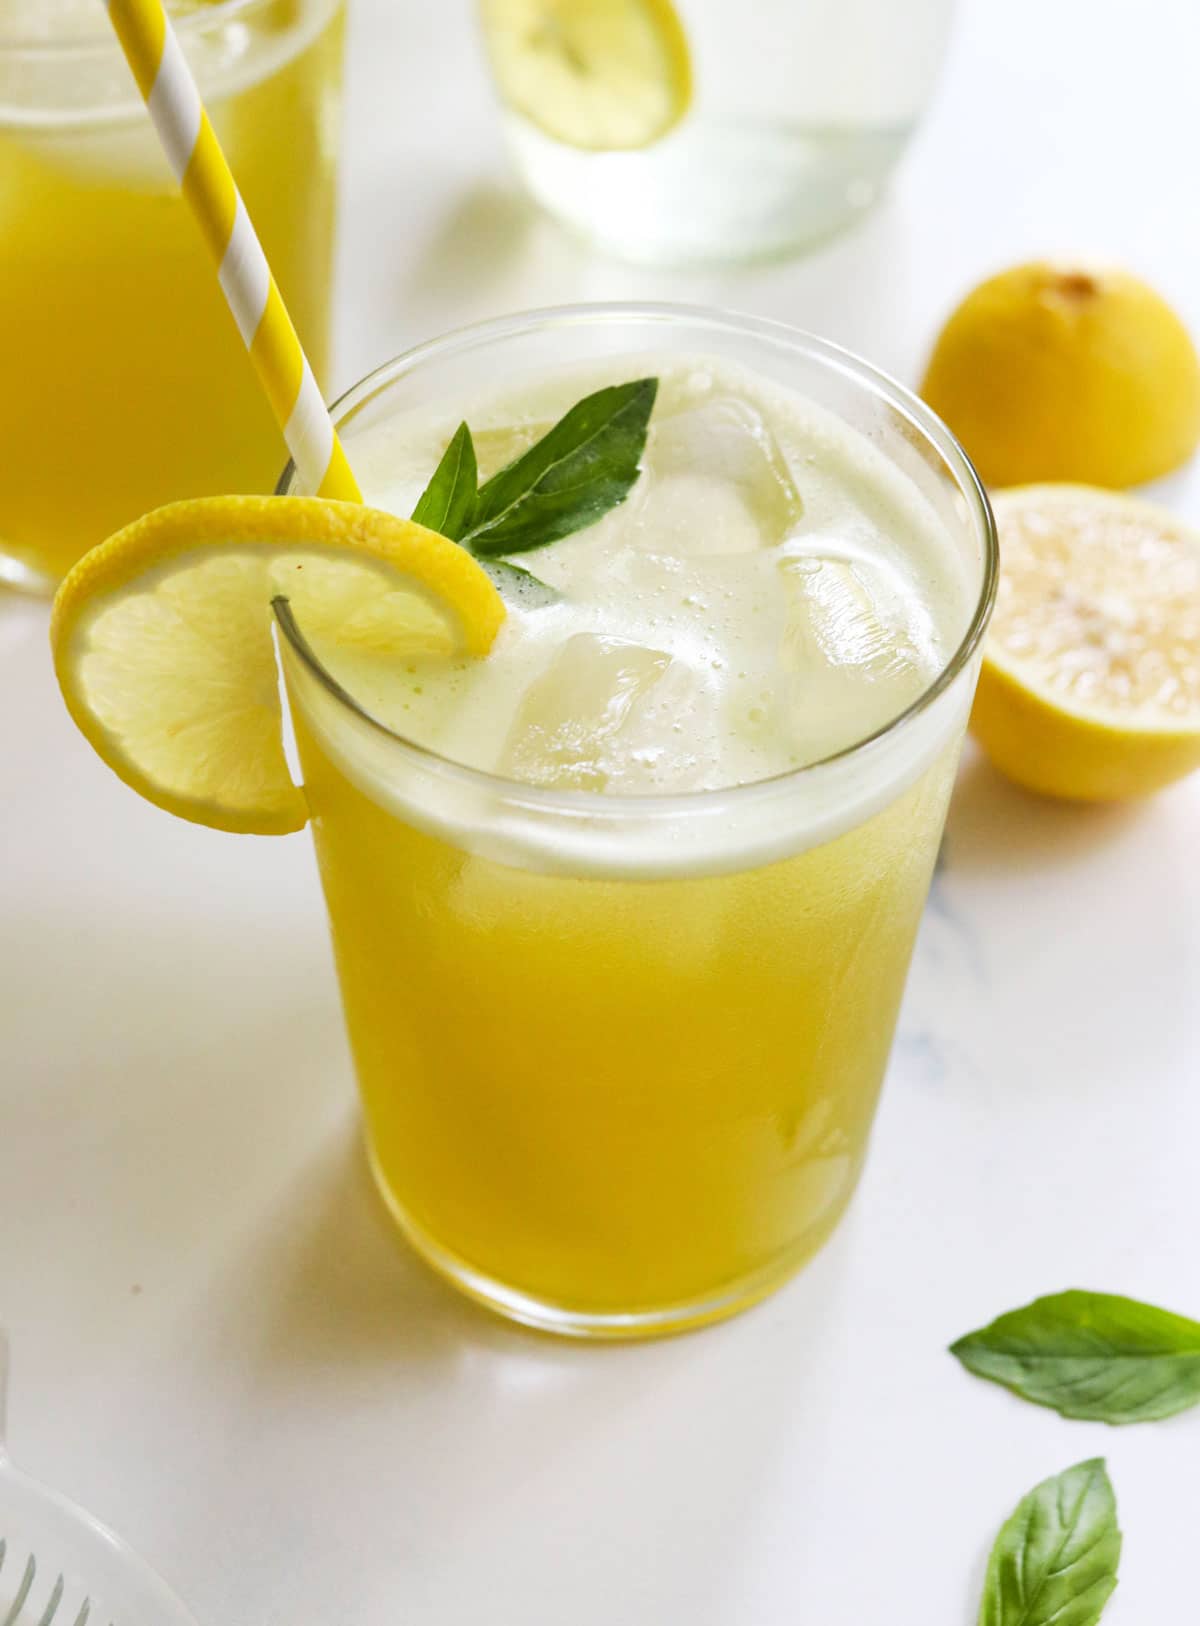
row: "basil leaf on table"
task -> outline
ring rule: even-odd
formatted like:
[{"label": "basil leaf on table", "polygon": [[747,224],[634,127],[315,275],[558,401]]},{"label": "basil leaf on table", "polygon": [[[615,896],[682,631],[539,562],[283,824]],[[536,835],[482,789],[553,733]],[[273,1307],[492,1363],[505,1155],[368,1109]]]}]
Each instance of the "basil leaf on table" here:
[{"label": "basil leaf on table", "polygon": [[1144,1303],[1120,1296],[1073,1290],[1041,1298],[958,1340],[950,1350],[973,1374],[1003,1385],[1032,1402],[1053,1409],[1067,1418],[1122,1424],[1166,1418],[1200,1402],[1200,1323]]},{"label": "basil leaf on table", "polygon": [[1113,1489],[1103,1460],[1093,1458],[1039,1484],[1023,1498],[1001,1530],[990,1554],[978,1626],[1095,1626],[1117,1584],[1117,1568],[1122,1544]]}]

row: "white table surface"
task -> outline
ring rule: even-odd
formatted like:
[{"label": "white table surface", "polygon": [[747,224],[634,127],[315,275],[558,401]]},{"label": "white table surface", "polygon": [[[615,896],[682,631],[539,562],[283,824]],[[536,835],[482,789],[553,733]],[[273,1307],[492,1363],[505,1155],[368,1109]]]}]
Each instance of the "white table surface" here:
[{"label": "white table surface", "polygon": [[[14,1339],[10,1445],[19,1462],[107,1518],[175,1582],[204,1625],[639,1626],[971,1626],[986,1552],[999,1522],[1033,1482],[1091,1454],[1107,1453],[1127,1534],[1121,1584],[1105,1626],[1186,1618],[1200,1505],[1200,1415],[1123,1431],[1064,1421],[965,1376],[943,1349],[952,1337],[1037,1294],[1077,1284],[1143,1296],[1200,1317],[1200,999],[1200,779],[1139,808],[1080,811],[1027,799],[969,754],[951,815],[946,866],[924,923],[869,1170],[843,1231],[806,1274],[753,1314],[678,1342],[594,1350],[525,1336],[457,1300],[396,1243],[365,1179],[317,879],[308,841],[222,837],[167,818],[119,786],[70,727],[50,677],[42,607],[0,602],[0,1315]],[[1195,90],[1200,14],[1184,0],[966,0],[938,101],[885,207],[855,232],[805,262],[724,277],[648,273],[592,260],[514,199],[487,102],[465,0],[358,0],[352,37],[340,314],[340,382],[416,340],[470,318],[539,303],[621,295],[713,300],[816,328],[912,379],[937,322],[963,287],[999,263],[1048,251],[1093,251],[1141,267],[1200,325]],[[1183,478],[1170,495],[1200,518],[1200,482]]]}]

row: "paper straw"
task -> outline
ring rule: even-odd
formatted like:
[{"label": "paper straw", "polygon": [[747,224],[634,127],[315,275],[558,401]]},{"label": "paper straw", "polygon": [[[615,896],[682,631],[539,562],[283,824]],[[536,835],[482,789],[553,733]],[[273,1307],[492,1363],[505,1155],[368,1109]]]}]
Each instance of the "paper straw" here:
[{"label": "paper straw", "polygon": [[303,483],[320,496],[362,501],[360,492],[230,170],[201,101],[197,87],[161,0],[105,0],[110,18],[169,161],[216,264],[220,286],[270,402]]}]

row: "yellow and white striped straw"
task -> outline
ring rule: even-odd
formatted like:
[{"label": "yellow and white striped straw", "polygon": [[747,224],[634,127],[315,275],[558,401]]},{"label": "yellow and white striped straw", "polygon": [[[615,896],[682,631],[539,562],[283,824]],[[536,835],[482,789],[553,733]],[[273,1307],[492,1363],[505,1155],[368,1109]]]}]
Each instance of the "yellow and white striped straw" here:
[{"label": "yellow and white striped straw", "polygon": [[322,496],[361,502],[360,492],[226,160],[222,152],[162,0],[105,0],[110,18],[169,161],[216,264],[220,286],[273,409],[304,486]]}]

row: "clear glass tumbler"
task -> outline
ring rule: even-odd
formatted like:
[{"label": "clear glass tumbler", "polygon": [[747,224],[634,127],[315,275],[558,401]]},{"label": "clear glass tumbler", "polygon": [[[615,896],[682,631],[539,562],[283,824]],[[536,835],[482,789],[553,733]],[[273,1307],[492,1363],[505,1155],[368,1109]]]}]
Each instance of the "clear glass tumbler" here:
[{"label": "clear glass tumbler", "polygon": [[563,222],[623,258],[671,264],[727,263],[782,256],[828,236],[871,207],[930,100],[948,34],[955,0],[676,0],[674,20],[664,0],[479,0],[483,31],[503,110],[505,134],[517,168],[535,199]]},{"label": "clear glass tumbler", "polygon": [[[90,546],[145,511],[174,498],[224,491],[269,490],[279,466],[279,435],[199,239],[104,13],[97,0],[12,0],[0,10],[0,356],[10,387],[0,393],[0,444],[4,449],[4,478],[0,485],[0,582],[46,592]],[[319,376],[327,361],[344,0],[178,0],[171,4],[181,39],[289,307]]]},{"label": "clear glass tumbler", "polygon": [[664,1333],[729,1314],[772,1291],[827,1239],[857,1184],[966,722],[995,585],[996,542],[986,498],[958,443],[920,401],[844,351],[776,324],[672,307],[594,307],[537,313],[485,324],[423,346],[367,377],[335,409],[352,462],[363,434],[400,417],[454,413],[498,377],[514,383],[616,357],[684,352],[738,363],[822,405],[881,450],[943,520],[969,588],[956,652],[918,700],[888,726],[821,762],[757,784],[688,794],[625,796],[518,784],[447,760],[387,730],[328,674],[283,606],[281,648],[375,1178],[398,1224],[421,1254],[465,1292],[506,1315],[551,1331],[597,1337]]}]

